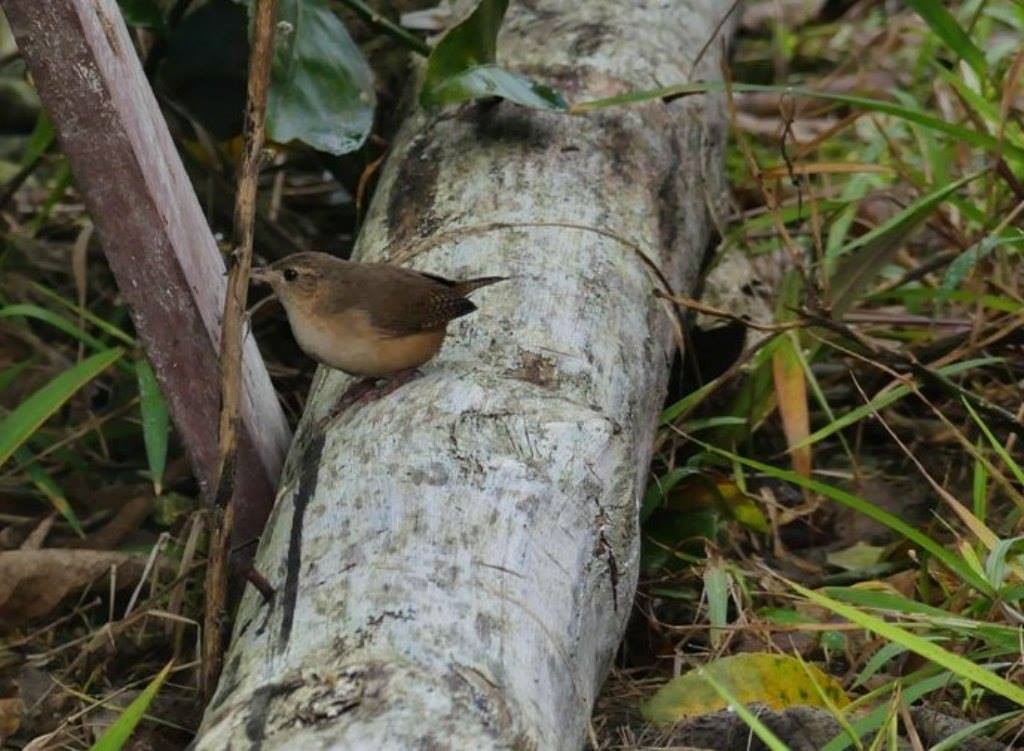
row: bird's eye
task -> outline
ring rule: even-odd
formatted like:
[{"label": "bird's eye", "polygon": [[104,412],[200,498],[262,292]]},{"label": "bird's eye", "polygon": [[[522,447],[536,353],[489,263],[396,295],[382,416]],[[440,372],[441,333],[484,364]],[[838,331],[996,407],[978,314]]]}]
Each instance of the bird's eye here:
[{"label": "bird's eye", "polygon": [[283,271],[283,277],[286,281],[290,282],[295,281],[298,277],[298,272],[292,268],[288,268]]}]

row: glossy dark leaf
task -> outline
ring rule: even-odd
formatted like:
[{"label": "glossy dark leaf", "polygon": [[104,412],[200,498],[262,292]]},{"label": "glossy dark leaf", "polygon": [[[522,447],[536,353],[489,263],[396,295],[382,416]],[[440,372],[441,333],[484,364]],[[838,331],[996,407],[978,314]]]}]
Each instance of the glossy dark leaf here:
[{"label": "glossy dark leaf", "polygon": [[428,59],[426,74],[420,96],[421,104],[425,107],[456,103],[483,97],[500,97],[532,108],[559,110],[567,109],[566,102],[558,92],[496,65],[497,37],[509,0],[481,0],[472,13],[464,20],[452,28],[437,44]]},{"label": "glossy dark leaf", "polygon": [[159,83],[169,96],[196,121],[220,141],[227,141],[241,134],[246,94],[246,83],[249,48],[247,33],[247,13],[245,7],[229,0],[210,0],[185,16],[168,36],[166,54],[159,70]]},{"label": "glossy dark leaf", "polygon": [[[373,125],[375,101],[372,73],[362,53],[324,0],[280,0],[267,117],[268,139],[281,143],[300,141],[316,149],[339,155],[360,148]],[[246,6],[227,0],[211,0],[187,15],[169,36],[167,54],[160,71],[160,82],[177,103],[217,139],[226,142],[242,133],[249,48],[247,33],[248,21]]]},{"label": "glossy dark leaf", "polygon": [[150,29],[160,32],[165,31],[165,21],[157,0],[117,0],[126,23],[131,26]]},{"label": "glossy dark leaf", "polygon": [[372,127],[376,101],[372,73],[362,53],[325,0],[279,0],[276,48],[268,106],[268,135],[272,140],[282,143],[299,140],[318,150],[337,155],[356,150],[363,144]]}]

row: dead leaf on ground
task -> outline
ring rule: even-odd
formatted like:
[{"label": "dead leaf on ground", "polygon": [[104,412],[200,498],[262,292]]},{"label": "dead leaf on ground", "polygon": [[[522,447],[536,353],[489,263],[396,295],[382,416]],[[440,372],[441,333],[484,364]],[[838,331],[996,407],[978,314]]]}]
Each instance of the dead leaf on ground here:
[{"label": "dead leaf on ground", "polygon": [[41,617],[49,613],[66,597],[86,587],[102,583],[102,588],[107,589],[111,567],[116,567],[116,585],[118,589],[136,585],[143,571],[145,560],[138,556],[122,553],[85,550],[45,549],[6,551],[0,552],[0,620],[10,625]]},{"label": "dead leaf on ground", "polygon": [[115,548],[129,535],[136,532],[148,515],[155,501],[151,494],[145,494],[129,499],[106,524],[85,538],[70,537],[53,542],[55,547],[88,549],[89,550],[109,550]]},{"label": "dead leaf on ground", "polygon": [[25,704],[20,697],[12,697],[10,698],[0,698],[0,742],[5,741],[9,737],[18,731],[25,708]]},{"label": "dead leaf on ground", "polygon": [[56,519],[56,512],[52,512],[42,519],[28,535],[25,540],[20,546],[20,550],[37,550],[41,548]]}]

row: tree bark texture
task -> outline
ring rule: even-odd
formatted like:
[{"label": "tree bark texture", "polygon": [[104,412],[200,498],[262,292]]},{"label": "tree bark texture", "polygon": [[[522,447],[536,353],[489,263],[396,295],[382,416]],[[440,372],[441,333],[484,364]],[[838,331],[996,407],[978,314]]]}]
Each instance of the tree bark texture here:
[{"label": "tree bark texture", "polygon": [[[689,293],[711,234],[710,206],[720,205],[726,117],[721,97],[703,96],[572,116],[527,110],[505,102],[482,102],[410,116],[395,140],[356,248],[360,260],[393,262],[455,278],[500,274],[510,279],[474,294],[480,310],[452,324],[445,348],[420,378],[376,403],[356,406],[319,426],[349,379],[320,369],[255,563],[278,591],[270,607],[251,591],[243,598],[220,686],[208,709],[197,745],[201,749],[580,748],[594,699],[626,624],[635,588],[639,550],[638,510],[675,345],[673,320],[655,294],[661,273],[679,293]],[[720,40],[708,41],[732,3],[725,1],[525,0],[513,3],[498,44],[504,65],[558,87],[574,102],[689,80],[697,52],[708,46],[692,80],[719,78]]]}]

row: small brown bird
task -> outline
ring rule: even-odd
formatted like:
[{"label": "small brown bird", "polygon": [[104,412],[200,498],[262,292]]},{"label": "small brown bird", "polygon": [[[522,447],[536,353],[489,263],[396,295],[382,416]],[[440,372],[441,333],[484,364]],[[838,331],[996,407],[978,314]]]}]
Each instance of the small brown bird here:
[{"label": "small brown bird", "polygon": [[440,351],[449,322],[477,309],[465,296],[478,288],[502,281],[505,277],[487,277],[458,281],[387,264],[350,262],[320,252],[304,252],[288,256],[265,268],[252,269],[252,280],[270,285],[285,308],[294,337],[303,351],[319,363],[364,378],[349,387],[334,409],[335,414],[358,400],[365,403],[377,399],[420,375],[418,368]]}]

